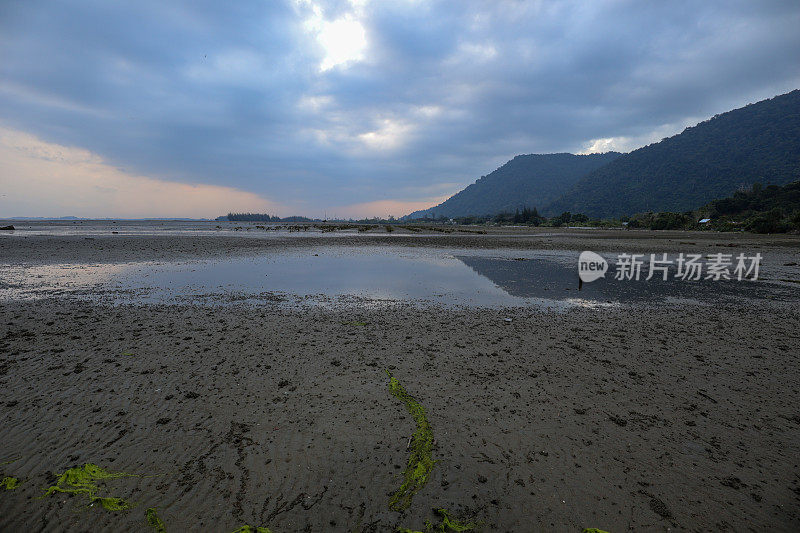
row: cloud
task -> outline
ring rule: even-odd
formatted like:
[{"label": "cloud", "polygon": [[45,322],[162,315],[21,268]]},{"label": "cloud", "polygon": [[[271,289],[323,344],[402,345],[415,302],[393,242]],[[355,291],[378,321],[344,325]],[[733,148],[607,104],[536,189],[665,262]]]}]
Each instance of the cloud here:
[{"label": "cloud", "polygon": [[223,186],[186,184],[129,174],[106,164],[101,157],[86,150],[44,142],[29,134],[6,128],[0,128],[0,158],[3,162],[0,172],[0,216],[103,216],[124,218],[149,217],[180,217],[211,218],[232,211],[268,212],[285,214],[281,206],[252,193]]},{"label": "cloud", "polygon": [[593,139],[585,143],[582,149],[575,152],[581,154],[602,153],[611,151],[624,152],[628,152],[650,144],[659,142],[664,139],[675,135],[681,132],[686,128],[702,121],[705,117],[688,117],[676,123],[663,124],[648,132],[634,136],[623,136]]},{"label": "cloud", "polygon": [[611,149],[628,150],[678,132],[690,122],[800,87],[800,3],[771,1],[722,0],[657,3],[628,0],[564,1],[323,0],[243,1],[235,4],[143,1],[134,3],[64,4],[57,1],[0,3],[0,119],[7,126],[53,144],[82,147],[133,176],[156,176],[168,182],[234,188],[318,215],[336,206],[366,204],[392,197],[425,201],[427,186],[449,183],[465,186],[518,154]]},{"label": "cloud", "polygon": [[323,7],[318,3],[308,0],[298,0],[296,3],[299,8],[306,11],[304,25],[307,31],[316,37],[318,43],[324,52],[324,56],[319,66],[319,71],[324,72],[340,65],[346,66],[350,63],[363,60],[367,42],[365,29],[355,13],[359,13],[363,11],[363,3],[351,3],[354,9],[354,13],[349,13],[333,20],[326,19]]},{"label": "cloud", "polygon": [[364,144],[370,148],[381,150],[388,149],[392,149],[402,145],[406,137],[411,131],[413,127],[407,123],[391,119],[382,119],[375,130],[360,134],[358,137]]}]

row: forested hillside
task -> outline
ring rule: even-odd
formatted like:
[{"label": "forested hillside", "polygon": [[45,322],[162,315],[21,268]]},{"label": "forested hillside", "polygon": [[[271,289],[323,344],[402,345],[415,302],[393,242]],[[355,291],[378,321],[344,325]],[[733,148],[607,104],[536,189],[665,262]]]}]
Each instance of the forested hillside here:
[{"label": "forested hillside", "polygon": [[415,212],[404,218],[410,219],[423,218],[454,217],[474,215],[491,215],[505,211],[510,212],[527,207],[543,206],[551,203],[565,192],[584,175],[617,158],[621,154],[614,152],[604,154],[576,155],[566,153],[519,155],[496,170],[481,178],[441,204],[429,209]]},{"label": "forested hillside", "polygon": [[614,217],[649,211],[668,211],[679,212],[693,209],[714,199],[729,196],[739,188],[755,183],[783,185],[800,178],[800,89],[716,116],[674,136],[624,155],[583,177],[564,196],[543,209],[545,215],[564,211],[581,212],[593,217]]}]

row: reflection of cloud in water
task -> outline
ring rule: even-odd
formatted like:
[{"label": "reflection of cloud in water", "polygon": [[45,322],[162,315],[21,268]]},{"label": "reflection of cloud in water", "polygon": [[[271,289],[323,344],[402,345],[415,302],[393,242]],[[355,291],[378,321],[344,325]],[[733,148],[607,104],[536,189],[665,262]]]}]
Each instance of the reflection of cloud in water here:
[{"label": "reflection of cloud in water", "polygon": [[67,291],[89,289],[111,281],[132,267],[128,264],[55,264],[51,265],[23,266],[3,266],[3,281],[0,287],[0,297],[7,299],[33,296],[39,293],[55,291]]},{"label": "reflection of cloud in water", "polygon": [[90,299],[102,296],[118,302],[151,303],[178,301],[201,303],[206,300],[222,303],[258,298],[274,301],[291,297],[331,305],[350,299],[372,302],[377,306],[395,305],[400,302],[422,302],[471,306],[525,306],[545,308],[598,307],[630,303],[663,303],[677,305],[712,303],[736,296],[786,299],[766,282],[689,282],[677,280],[616,281],[612,274],[578,288],[577,257],[570,261],[562,254],[549,255],[538,252],[524,252],[528,257],[521,260],[512,255],[488,257],[467,251],[439,250],[389,250],[377,247],[317,248],[290,252],[187,262],[102,264],[66,264],[27,266],[5,266],[0,284],[0,299],[32,299],[51,296],[73,295]]}]

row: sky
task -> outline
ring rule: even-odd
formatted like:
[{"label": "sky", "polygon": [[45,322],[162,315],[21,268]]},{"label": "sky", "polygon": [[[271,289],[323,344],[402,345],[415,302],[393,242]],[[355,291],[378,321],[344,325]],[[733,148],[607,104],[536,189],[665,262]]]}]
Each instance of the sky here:
[{"label": "sky", "polygon": [[515,156],[528,153],[628,151],[662,139],[715,114],[800,88],[800,2],[745,0],[672,1],[610,0],[565,1],[287,0],[110,2],[105,0],[31,2],[10,0],[0,2],[0,216],[163,217],[215,217],[231,211],[347,218],[398,216],[437,204]]}]

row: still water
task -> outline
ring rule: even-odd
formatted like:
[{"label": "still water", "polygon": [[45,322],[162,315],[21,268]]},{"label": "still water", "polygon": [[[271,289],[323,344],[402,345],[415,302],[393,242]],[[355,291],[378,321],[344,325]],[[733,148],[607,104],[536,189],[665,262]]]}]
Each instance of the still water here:
[{"label": "still water", "polygon": [[600,307],[645,303],[666,304],[687,302],[712,304],[744,297],[781,299],[781,289],[762,282],[653,280],[619,281],[610,276],[578,287],[577,253],[558,251],[510,251],[506,252],[447,249],[389,249],[385,247],[324,247],[217,260],[154,263],[18,266],[5,268],[0,284],[0,299],[28,299],[48,297],[72,297],[107,301],[111,303],[171,303],[222,304],[240,301],[322,305],[347,302],[376,306],[405,302],[425,305],[434,304],[477,307],[535,307],[549,309],[566,309],[577,306]]}]

